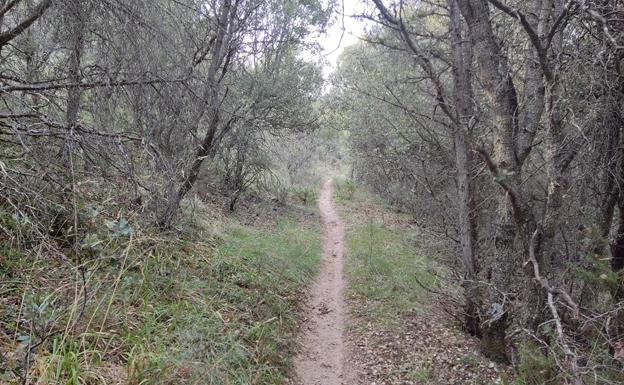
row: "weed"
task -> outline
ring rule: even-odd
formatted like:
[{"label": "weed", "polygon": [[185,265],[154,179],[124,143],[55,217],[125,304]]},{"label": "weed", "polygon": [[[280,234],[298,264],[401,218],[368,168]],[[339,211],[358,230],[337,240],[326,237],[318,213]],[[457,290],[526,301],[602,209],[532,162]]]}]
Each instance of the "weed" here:
[{"label": "weed", "polygon": [[355,182],[349,179],[344,179],[340,180],[336,180],[334,183],[334,188],[336,200],[343,201],[347,200],[349,201],[353,199],[357,189]]},{"label": "weed", "polygon": [[290,192],[298,201],[304,205],[313,204],[317,198],[317,194],[316,190],[308,187],[291,187]]},{"label": "weed", "polygon": [[536,346],[530,343],[525,343],[519,347],[519,354],[518,375],[516,381],[517,385],[545,385],[543,384],[555,385],[560,384],[557,374],[557,368],[555,360],[553,356],[545,354]]},{"label": "weed", "polygon": [[473,370],[473,371],[477,371],[480,367],[480,363],[479,358],[475,353],[471,352],[467,354],[462,356],[459,361],[461,365],[465,366]]},{"label": "weed", "polygon": [[434,364],[431,358],[427,359],[423,361],[419,368],[411,370],[408,374],[408,378],[413,381],[420,385],[428,385],[433,377]]}]

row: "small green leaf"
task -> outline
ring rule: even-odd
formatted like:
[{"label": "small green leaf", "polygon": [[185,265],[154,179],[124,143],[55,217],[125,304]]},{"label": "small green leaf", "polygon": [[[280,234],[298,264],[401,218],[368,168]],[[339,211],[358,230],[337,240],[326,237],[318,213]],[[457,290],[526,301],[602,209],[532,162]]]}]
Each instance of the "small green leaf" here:
[{"label": "small green leaf", "polygon": [[17,337],[17,341],[24,344],[30,344],[31,340],[31,337],[28,335],[21,335]]},{"label": "small green leaf", "polygon": [[83,240],[82,245],[81,245],[83,249],[90,249],[96,251],[101,251],[102,249],[102,240],[100,240],[96,234],[95,234],[89,233],[91,234],[87,234]]},{"label": "small green leaf", "polygon": [[100,213],[99,209],[97,207],[93,206],[88,206],[87,209],[87,214],[88,218],[96,218]]},{"label": "small green leaf", "polygon": [[122,218],[118,220],[106,222],[107,228],[112,232],[114,237],[130,236],[133,232],[133,230],[126,219]]}]

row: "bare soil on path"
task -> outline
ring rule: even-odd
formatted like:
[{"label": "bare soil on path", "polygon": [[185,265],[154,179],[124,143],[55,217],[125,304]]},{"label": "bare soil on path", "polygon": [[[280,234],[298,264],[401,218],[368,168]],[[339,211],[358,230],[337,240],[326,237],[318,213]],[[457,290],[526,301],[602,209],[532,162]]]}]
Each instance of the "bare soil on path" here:
[{"label": "bare soil on path", "polygon": [[324,233],[323,260],[319,273],[310,291],[308,301],[304,310],[306,318],[300,332],[299,343],[301,350],[295,360],[295,384],[300,385],[337,385],[348,384],[350,376],[346,363],[346,345],[344,340],[345,330],[345,303],[343,295],[345,285],[343,275],[344,226],[335,209],[332,199],[332,190],[331,181],[326,181],[319,198],[319,205]]},{"label": "bare soil on path", "polygon": [[[319,205],[324,234],[323,259],[321,267],[303,309],[304,320],[299,335],[298,344],[301,350],[295,359],[295,377],[290,384],[297,385],[412,385],[431,383],[449,385],[459,385],[480,383],[489,384],[497,383],[504,367],[500,367],[478,354],[478,341],[458,330],[435,298],[426,300],[421,304],[423,311],[414,311],[407,313],[399,326],[388,326],[363,316],[372,305],[353,296],[345,298],[345,279],[343,275],[343,264],[345,225],[339,216],[332,198],[332,186],[329,180],[324,186],[319,198]],[[409,223],[395,215],[388,215],[372,204],[359,202],[346,210],[347,228],[359,223],[365,223],[368,219],[361,217],[361,212],[375,212],[375,216],[382,219],[384,226],[411,231]]]}]

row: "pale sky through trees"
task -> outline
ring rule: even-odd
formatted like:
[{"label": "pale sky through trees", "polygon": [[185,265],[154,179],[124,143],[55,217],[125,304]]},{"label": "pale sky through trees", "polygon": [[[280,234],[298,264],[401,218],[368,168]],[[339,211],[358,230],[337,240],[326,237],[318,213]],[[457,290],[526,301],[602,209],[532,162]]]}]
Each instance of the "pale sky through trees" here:
[{"label": "pale sky through trees", "polygon": [[[336,65],[338,58],[343,51],[345,47],[355,44],[365,31],[366,21],[351,16],[362,14],[367,7],[366,1],[360,0],[338,0],[335,8],[335,12],[332,17],[333,23],[326,33],[318,38],[318,42],[322,48],[322,52],[329,65],[324,67],[324,72],[325,76],[332,72]],[[343,8],[344,10],[344,18],[343,15]]]}]

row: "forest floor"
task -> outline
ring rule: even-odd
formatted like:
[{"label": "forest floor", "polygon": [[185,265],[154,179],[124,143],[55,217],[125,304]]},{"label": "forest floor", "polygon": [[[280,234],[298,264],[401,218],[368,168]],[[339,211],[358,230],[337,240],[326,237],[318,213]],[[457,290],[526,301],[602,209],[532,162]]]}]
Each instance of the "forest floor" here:
[{"label": "forest floor", "polygon": [[430,254],[431,248],[407,215],[401,214],[361,192],[344,194],[338,186],[334,195],[328,182],[320,195],[319,206],[324,232],[323,262],[303,310],[304,319],[299,338],[300,351],[295,361],[296,385],[302,385],[461,384],[489,384],[506,383],[508,376],[504,369],[482,357],[478,352],[478,341],[459,330],[452,317],[444,311],[431,293],[425,291],[421,285],[436,287],[436,271],[443,269]]},{"label": "forest floor", "polygon": [[[224,202],[214,197],[188,202],[178,230],[168,235],[143,227],[126,212],[133,233],[125,237],[113,235],[106,223],[123,215],[116,210],[101,208],[84,243],[87,297],[80,295],[81,283],[70,259],[0,244],[0,384],[60,384],[284,384],[295,373],[294,385],[505,384],[503,371],[479,355],[476,341],[461,332],[433,295],[420,286],[437,287],[436,272],[444,272],[425,233],[412,223],[412,219],[359,190],[345,188],[340,182],[325,185],[319,197],[320,223],[316,208],[294,204],[281,205],[252,195],[241,201],[235,214],[223,214]],[[72,309],[83,307],[85,316],[73,317]],[[41,336],[37,331],[52,329],[60,332]],[[29,344],[39,344],[27,354]]]}]

